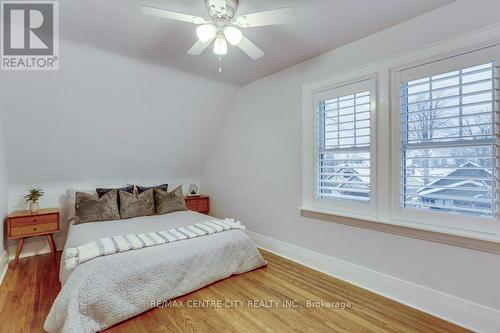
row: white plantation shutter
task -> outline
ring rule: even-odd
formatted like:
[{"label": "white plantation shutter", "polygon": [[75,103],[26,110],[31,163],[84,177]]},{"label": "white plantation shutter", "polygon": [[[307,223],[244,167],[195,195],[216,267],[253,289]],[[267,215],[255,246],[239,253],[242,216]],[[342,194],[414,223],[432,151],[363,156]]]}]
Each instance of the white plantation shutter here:
[{"label": "white plantation shutter", "polygon": [[481,50],[476,56],[472,51],[463,58],[449,59],[443,60],[443,70],[439,71],[440,61],[407,70],[402,76],[400,101],[401,121],[401,207],[485,217],[495,217],[497,212],[498,164],[499,78],[498,64],[493,56],[489,56],[492,50]]},{"label": "white plantation shutter", "polygon": [[371,190],[371,115],[374,91],[374,80],[370,79],[328,90],[316,95],[316,199],[337,199],[357,203],[369,203]]}]

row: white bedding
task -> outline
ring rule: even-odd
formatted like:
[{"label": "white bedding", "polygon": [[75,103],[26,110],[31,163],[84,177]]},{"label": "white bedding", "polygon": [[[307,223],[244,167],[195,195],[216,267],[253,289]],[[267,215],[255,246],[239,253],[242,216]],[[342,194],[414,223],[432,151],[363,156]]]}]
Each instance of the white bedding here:
[{"label": "white bedding", "polygon": [[[224,232],[107,256],[99,257],[79,265],[73,272],[64,270],[64,262],[61,262],[60,278],[63,286],[51,309],[44,326],[48,332],[97,332],[152,308],[155,302],[168,300],[190,292],[229,276],[246,272],[267,264],[243,230],[230,230]],[[70,226],[65,248],[76,247],[101,238],[131,233],[151,232],[186,226],[205,221],[211,217],[190,211],[183,211],[169,214],[113,221],[89,223]]]}]

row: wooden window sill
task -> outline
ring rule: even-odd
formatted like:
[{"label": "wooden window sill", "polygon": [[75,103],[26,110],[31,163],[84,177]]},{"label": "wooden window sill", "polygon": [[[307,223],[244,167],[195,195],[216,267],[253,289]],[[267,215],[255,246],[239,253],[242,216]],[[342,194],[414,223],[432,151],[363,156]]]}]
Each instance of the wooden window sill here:
[{"label": "wooden window sill", "polygon": [[363,216],[350,216],[338,214],[334,212],[315,208],[303,207],[299,207],[302,217],[356,227],[398,235],[436,242],[500,255],[500,238],[496,235],[481,233],[475,233],[463,231],[458,231],[442,227],[406,222],[389,222]]}]

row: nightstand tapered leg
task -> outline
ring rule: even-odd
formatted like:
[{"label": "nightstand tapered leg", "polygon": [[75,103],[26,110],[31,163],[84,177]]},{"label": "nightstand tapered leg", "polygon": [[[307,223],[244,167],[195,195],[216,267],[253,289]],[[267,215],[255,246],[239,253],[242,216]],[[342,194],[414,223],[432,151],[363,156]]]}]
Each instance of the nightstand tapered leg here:
[{"label": "nightstand tapered leg", "polygon": [[15,258],[14,265],[18,265],[17,264],[19,260],[19,256],[21,252],[24,242],[24,238],[20,238],[16,249],[16,254]]},{"label": "nightstand tapered leg", "polygon": [[55,244],[54,243],[53,234],[49,234],[48,233],[47,238],[51,252],[54,258],[56,258]]}]

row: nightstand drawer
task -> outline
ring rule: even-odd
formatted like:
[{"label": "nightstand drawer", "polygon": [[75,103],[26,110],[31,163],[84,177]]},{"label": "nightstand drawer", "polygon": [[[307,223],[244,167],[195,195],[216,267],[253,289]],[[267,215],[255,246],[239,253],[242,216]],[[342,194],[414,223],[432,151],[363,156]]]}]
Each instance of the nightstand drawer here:
[{"label": "nightstand drawer", "polygon": [[55,222],[57,223],[58,218],[58,214],[51,214],[49,215],[30,216],[28,217],[20,217],[12,218],[11,221],[11,228],[29,226],[34,226],[39,224],[43,224]]},{"label": "nightstand drawer", "polygon": [[208,212],[209,208],[208,209],[208,204],[204,203],[206,204],[190,205],[189,204],[188,209],[191,210],[199,212]]},{"label": "nightstand drawer", "polygon": [[208,203],[208,199],[192,199],[188,201],[189,205],[195,206],[198,205],[207,205]]},{"label": "nightstand drawer", "polygon": [[10,236],[12,237],[16,237],[25,235],[29,235],[43,233],[47,232],[56,231],[58,230],[58,223],[56,222],[50,222],[48,223],[44,223],[21,226],[16,227],[12,226],[10,232]]}]

